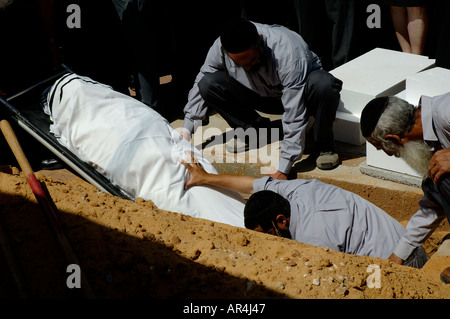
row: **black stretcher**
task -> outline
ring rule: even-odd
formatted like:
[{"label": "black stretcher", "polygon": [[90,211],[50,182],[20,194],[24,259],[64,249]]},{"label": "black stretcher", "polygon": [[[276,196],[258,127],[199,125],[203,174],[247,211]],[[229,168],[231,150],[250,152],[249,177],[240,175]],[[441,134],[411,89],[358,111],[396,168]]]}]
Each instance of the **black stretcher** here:
[{"label": "black stretcher", "polygon": [[129,194],[114,185],[104,176],[98,172],[92,167],[81,160],[70,151],[59,143],[55,137],[49,130],[51,121],[48,115],[44,113],[43,109],[40,103],[44,90],[50,86],[58,79],[66,73],[74,73],[64,65],[63,70],[38,83],[31,86],[20,92],[5,99],[0,97],[0,107],[5,108],[8,117],[46,148],[54,154],[84,179],[99,189],[103,191],[119,197],[134,200]]}]

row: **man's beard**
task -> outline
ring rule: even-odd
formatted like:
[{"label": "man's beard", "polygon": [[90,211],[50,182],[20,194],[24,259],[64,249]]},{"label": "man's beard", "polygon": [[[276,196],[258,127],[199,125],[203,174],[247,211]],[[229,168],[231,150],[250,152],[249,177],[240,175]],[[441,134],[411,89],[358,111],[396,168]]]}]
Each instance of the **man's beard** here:
[{"label": "man's beard", "polygon": [[402,147],[400,147],[394,156],[400,157],[415,170],[424,178],[428,177],[429,166],[429,162],[433,154],[428,146],[422,141],[413,141],[405,143]]}]

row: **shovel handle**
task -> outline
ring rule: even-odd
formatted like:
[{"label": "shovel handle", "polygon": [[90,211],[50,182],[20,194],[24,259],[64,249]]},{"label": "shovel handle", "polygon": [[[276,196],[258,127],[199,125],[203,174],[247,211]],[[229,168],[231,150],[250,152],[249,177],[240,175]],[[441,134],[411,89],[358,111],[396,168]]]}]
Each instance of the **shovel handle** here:
[{"label": "shovel handle", "polygon": [[[0,128],[5,138],[22,170],[26,176],[28,182],[38,202],[49,218],[63,252],[66,258],[70,263],[79,264],[78,260],[65,234],[57,216],[53,201],[52,201],[47,189],[43,187],[36,177],[10,124],[7,120],[2,120],[0,123]],[[93,298],[93,292],[83,273],[82,279],[84,291],[88,298]]]}]

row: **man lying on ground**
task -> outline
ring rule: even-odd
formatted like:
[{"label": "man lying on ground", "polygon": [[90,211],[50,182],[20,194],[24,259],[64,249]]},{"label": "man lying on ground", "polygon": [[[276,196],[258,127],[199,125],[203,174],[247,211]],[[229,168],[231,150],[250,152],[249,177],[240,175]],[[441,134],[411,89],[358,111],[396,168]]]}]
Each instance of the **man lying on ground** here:
[{"label": "man lying on ground", "polygon": [[[187,190],[199,185],[208,185],[217,186],[243,193],[252,194],[245,206],[244,213],[244,223],[247,228],[288,238],[312,245],[330,248],[345,253],[383,258],[387,259],[401,237],[405,232],[405,228],[397,221],[375,205],[355,194],[335,186],[324,183],[317,180],[278,180],[268,176],[257,179],[249,176],[211,174],[205,171],[192,154],[190,162],[179,160],[188,170],[191,176],[186,184]],[[403,265],[420,268],[427,262],[428,257],[422,246],[414,250]]]}]

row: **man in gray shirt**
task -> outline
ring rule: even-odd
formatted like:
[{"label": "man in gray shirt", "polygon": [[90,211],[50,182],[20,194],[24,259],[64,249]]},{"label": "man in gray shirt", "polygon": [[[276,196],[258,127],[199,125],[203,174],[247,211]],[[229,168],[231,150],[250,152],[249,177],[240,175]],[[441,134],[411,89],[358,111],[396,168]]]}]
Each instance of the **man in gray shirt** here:
[{"label": "man in gray shirt", "polygon": [[[245,206],[244,213],[244,221],[246,228],[290,238],[305,243],[317,246],[326,247],[345,253],[383,258],[387,259],[401,237],[405,232],[405,228],[397,221],[375,205],[355,194],[335,186],[324,183],[317,180],[280,180],[267,176],[258,179],[248,176],[207,174],[192,155],[190,163],[180,160],[190,173],[190,178],[186,184],[186,188],[197,185],[210,185],[228,188],[238,192],[252,194]],[[405,265],[420,268],[426,263],[427,256],[422,246],[410,256]]]},{"label": "man in gray shirt", "polygon": [[[270,26],[251,22],[242,18],[232,21],[223,28],[221,35],[212,46],[189,94],[187,103],[184,109],[185,116],[181,134],[189,140],[195,128],[195,123],[200,123],[207,113],[207,107],[211,107],[218,111],[232,128],[260,128],[270,126],[270,121],[257,113],[256,109],[273,114],[282,114],[283,139],[281,143],[281,153],[276,172],[270,176],[285,180],[293,164],[304,153],[306,129],[310,115],[315,119],[312,131],[316,148],[317,166],[322,169],[331,169],[339,165],[339,159],[334,147],[333,127],[343,82],[322,69],[319,59],[308,47],[299,34],[279,25]],[[245,141],[233,140],[233,146],[226,149],[236,152],[247,150],[248,146]]]},{"label": "man in gray shirt", "polygon": [[[360,122],[362,134],[375,148],[383,150],[387,155],[400,157],[423,176],[422,188],[425,195],[419,201],[420,208],[411,218],[406,228],[406,233],[402,236],[389,259],[401,265],[414,249],[424,242],[446,216],[450,223],[450,92],[434,97],[422,96],[417,107],[400,98],[387,96],[376,98],[369,102],[362,111]],[[446,267],[441,276],[443,282],[450,283],[450,267]]]}]

